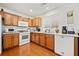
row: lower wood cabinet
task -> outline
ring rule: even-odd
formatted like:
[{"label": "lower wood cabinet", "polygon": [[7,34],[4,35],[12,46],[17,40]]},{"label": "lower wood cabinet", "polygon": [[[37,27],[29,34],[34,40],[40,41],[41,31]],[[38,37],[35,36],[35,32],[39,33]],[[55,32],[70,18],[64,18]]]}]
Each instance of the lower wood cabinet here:
[{"label": "lower wood cabinet", "polygon": [[30,34],[31,36],[30,40],[33,42],[37,43],[37,44],[47,48],[51,50],[54,50],[54,35],[45,34],[41,33],[35,33],[33,32]]},{"label": "lower wood cabinet", "polygon": [[4,34],[3,37],[3,48],[4,50],[10,48],[14,47],[19,45],[19,34]]},{"label": "lower wood cabinet", "polygon": [[39,38],[40,40],[39,35],[38,33],[35,33],[35,43],[39,44]]},{"label": "lower wood cabinet", "polygon": [[12,45],[11,46],[12,42],[11,44],[12,39],[11,41],[12,38],[10,34],[6,34],[4,35],[3,36],[3,48],[6,49],[11,47]]},{"label": "lower wood cabinet", "polygon": [[40,36],[40,45],[45,46],[46,46],[46,43],[45,34],[41,33]]},{"label": "lower wood cabinet", "polygon": [[12,38],[13,43],[12,41],[13,45],[12,43],[13,47],[15,46],[18,46],[19,42],[19,34],[13,34],[13,40]]},{"label": "lower wood cabinet", "polygon": [[48,33],[46,36],[46,47],[49,49],[54,50],[54,35],[50,35]]},{"label": "lower wood cabinet", "polygon": [[33,42],[35,42],[35,34],[33,33],[30,34],[31,38],[30,36],[31,39],[29,39]]}]

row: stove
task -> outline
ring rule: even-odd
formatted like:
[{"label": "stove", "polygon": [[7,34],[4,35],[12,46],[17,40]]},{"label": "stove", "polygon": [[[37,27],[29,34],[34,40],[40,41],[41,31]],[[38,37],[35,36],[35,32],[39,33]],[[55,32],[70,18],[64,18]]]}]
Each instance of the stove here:
[{"label": "stove", "polygon": [[19,34],[19,45],[21,45],[26,44],[30,42],[30,32],[26,32],[22,31],[24,32],[21,31]]}]

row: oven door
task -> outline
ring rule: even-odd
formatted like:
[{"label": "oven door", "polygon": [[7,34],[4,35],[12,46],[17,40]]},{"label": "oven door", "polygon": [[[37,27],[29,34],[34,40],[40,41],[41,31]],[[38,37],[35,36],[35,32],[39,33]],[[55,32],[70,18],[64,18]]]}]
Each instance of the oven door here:
[{"label": "oven door", "polygon": [[20,45],[25,44],[29,42],[30,42],[30,38],[28,34],[24,35],[20,35],[20,39],[19,43]]}]

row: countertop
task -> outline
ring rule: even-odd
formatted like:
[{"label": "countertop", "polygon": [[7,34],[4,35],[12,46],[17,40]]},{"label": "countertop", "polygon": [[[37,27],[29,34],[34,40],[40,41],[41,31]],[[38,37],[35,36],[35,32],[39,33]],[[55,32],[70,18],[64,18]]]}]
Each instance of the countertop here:
[{"label": "countertop", "polygon": [[50,34],[54,35],[52,34],[57,35],[68,36],[75,37],[79,37],[77,34],[68,34],[56,33],[52,33],[40,32],[33,32],[36,33],[41,33],[46,34]]},{"label": "countertop", "polygon": [[14,34],[19,32],[4,32],[6,33],[2,33],[5,34]]}]

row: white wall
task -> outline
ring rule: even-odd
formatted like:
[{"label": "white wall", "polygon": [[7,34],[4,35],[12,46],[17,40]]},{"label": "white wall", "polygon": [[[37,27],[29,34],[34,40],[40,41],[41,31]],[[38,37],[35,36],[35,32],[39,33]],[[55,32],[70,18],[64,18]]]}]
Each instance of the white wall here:
[{"label": "white wall", "polygon": [[[62,25],[67,25],[68,27],[72,27],[70,26],[74,27],[76,32],[79,30],[79,25],[78,27],[79,23],[79,9],[78,11],[79,7],[78,8],[79,4],[66,4],[66,5],[62,7],[55,10],[53,10],[49,12],[43,16],[42,17],[42,22],[43,20],[42,27],[45,25],[49,25],[54,24],[55,26],[56,23],[59,24],[60,31],[61,33],[61,29]],[[67,12],[73,10],[74,12],[74,24],[72,25],[68,25],[67,22]]]}]

